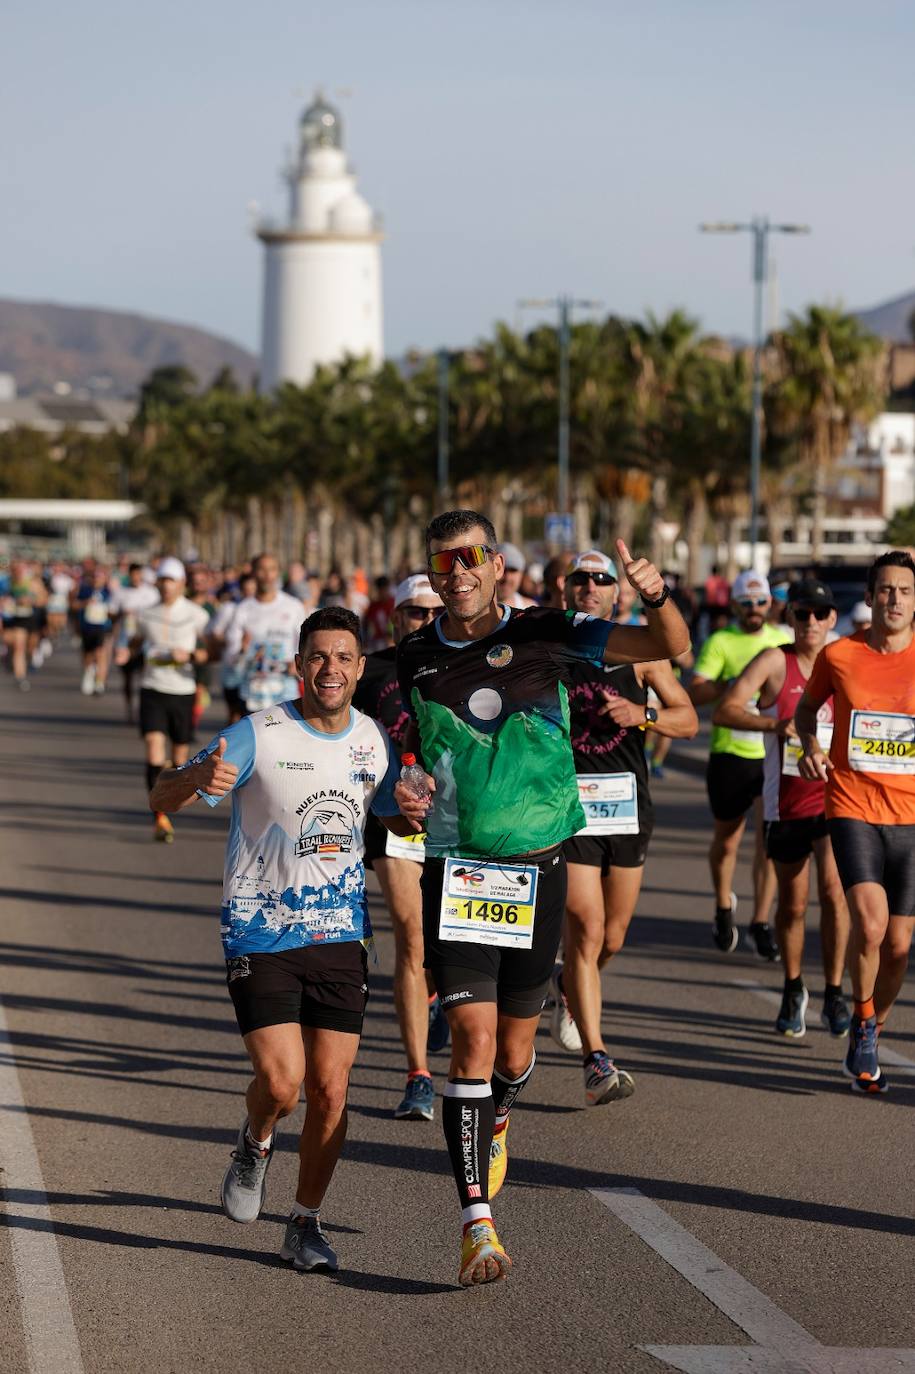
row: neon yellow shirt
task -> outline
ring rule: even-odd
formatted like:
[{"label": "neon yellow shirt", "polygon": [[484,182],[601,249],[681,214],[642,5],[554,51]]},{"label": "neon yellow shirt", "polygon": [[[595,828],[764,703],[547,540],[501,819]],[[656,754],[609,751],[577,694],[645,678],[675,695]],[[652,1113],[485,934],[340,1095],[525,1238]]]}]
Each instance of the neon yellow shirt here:
[{"label": "neon yellow shirt", "polygon": [[[695,665],[695,675],[717,682],[729,682],[738,677],[743,670],[759,653],[768,648],[793,642],[794,635],[789,629],[765,623],[758,633],[748,633],[734,624],[712,634],[702,647]],[[728,727],[713,726],[710,750],[712,754],[725,753],[746,759],[764,759],[765,753],[762,732],[732,730]]]}]

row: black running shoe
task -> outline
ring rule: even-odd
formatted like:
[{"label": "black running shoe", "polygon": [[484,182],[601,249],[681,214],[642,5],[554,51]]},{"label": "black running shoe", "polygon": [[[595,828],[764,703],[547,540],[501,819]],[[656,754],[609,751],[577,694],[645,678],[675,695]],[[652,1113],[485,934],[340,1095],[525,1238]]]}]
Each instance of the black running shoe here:
[{"label": "black running shoe", "polygon": [[734,915],[737,905],[737,897],[733,891],[730,895],[730,906],[725,908],[716,907],[713,929],[713,940],[718,949],[725,953],[733,953],[738,941],[738,932],[734,922]]},{"label": "black running shoe", "polygon": [[768,923],[762,922],[750,924],[745,935],[745,944],[759,958],[766,961],[775,963],[780,961],[780,954]]}]

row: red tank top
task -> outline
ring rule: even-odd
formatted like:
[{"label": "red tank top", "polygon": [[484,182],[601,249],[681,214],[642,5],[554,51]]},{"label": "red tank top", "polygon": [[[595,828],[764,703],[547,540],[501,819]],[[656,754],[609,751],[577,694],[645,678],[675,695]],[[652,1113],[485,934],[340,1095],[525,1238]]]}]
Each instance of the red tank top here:
[{"label": "red tank top", "polygon": [[[766,748],[764,768],[764,814],[767,821],[800,819],[818,816],[825,811],[825,783],[807,781],[800,777],[789,759],[789,771],[785,772],[785,741],[773,733],[766,733],[764,737]],[[778,720],[792,719],[808,681],[800,672],[795,645],[784,645],[783,649],[786,666],[785,681],[774,703],[761,712]],[[818,712],[818,727],[831,726],[833,721],[833,700],[830,696]]]}]

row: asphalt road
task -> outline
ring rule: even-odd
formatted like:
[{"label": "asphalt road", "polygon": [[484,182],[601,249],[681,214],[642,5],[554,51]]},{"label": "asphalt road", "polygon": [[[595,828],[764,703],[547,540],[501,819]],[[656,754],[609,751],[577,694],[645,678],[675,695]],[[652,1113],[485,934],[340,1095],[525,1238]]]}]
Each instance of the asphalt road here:
[{"label": "asphalt road", "polygon": [[[890,1094],[878,1100],[855,1098],[838,1070],[843,1049],[813,1022],[803,1042],[783,1042],[772,1030],[780,972],[742,952],[724,958],[711,946],[704,793],[695,771],[671,770],[655,790],[659,822],[631,941],[606,978],[606,1025],[615,1056],[636,1075],[637,1093],[627,1102],[585,1110],[580,1067],[540,1030],[537,1073],[513,1117],[508,1181],[495,1206],[496,1223],[516,1265],[509,1282],[467,1292],[456,1285],[460,1228],[439,1125],[393,1121],[404,1074],[391,998],[392,937],[377,895],[372,898],[380,958],[351,1092],[349,1138],[323,1213],[342,1264],[337,1277],[297,1275],[276,1258],[295,1178],[296,1117],[285,1125],[262,1220],[242,1228],[222,1216],[216,1195],[243,1112],[246,1061],[221,973],[217,918],[226,814],[184,813],[171,848],[152,844],[140,748],[115,695],[86,700],[78,694],[75,654],[56,655],[24,697],[0,679],[0,999],[9,1031],[0,1044],[0,1324],[0,1370],[40,1374],[109,1371],[403,1370],[650,1371],[665,1368],[832,1371],[915,1369],[913,1170],[915,1143],[915,1004],[908,984],[885,1045],[897,1056]],[[812,1014],[822,989],[815,937],[808,948]],[[737,889],[748,909],[749,869],[743,862]]]}]

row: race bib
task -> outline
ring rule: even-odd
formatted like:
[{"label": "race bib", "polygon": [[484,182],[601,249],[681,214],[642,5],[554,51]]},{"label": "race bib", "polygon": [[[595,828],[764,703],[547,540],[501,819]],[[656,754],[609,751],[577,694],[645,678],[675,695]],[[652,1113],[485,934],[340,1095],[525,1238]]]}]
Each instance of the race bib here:
[{"label": "race bib", "polygon": [[629,772],[612,774],[584,774],[577,777],[579,798],[586,817],[586,825],[578,834],[591,836],[639,834],[638,798],[635,774]]},{"label": "race bib", "polygon": [[532,948],[539,869],[534,865],[502,865],[497,862],[447,858],[445,866],[439,925],[439,937],[447,941],[501,946],[516,949]]},{"label": "race bib", "polygon": [[853,710],[850,718],[848,749],[849,766],[853,770],[872,773],[915,774],[915,717],[902,714]]},{"label": "race bib", "polygon": [[90,625],[96,626],[105,625],[109,619],[109,614],[107,605],[101,601],[88,601],[85,606],[83,613],[85,622]]},{"label": "race bib", "polygon": [[421,864],[425,862],[425,851],[424,846],[425,832],[418,832],[413,835],[399,836],[390,831],[386,831],[386,856],[391,858],[406,859]]},{"label": "race bib", "polygon": [[[799,777],[799,762],[803,754],[803,749],[799,740],[790,740],[786,739],[784,743],[782,766],[782,774],[786,776]],[[828,755],[831,746],[834,730],[833,724],[820,722],[817,726],[817,739],[823,752]]]},{"label": "race bib", "polygon": [[161,667],[168,666],[172,666],[174,662],[173,655],[173,651],[168,645],[153,645],[146,650],[145,657],[148,665]]}]

